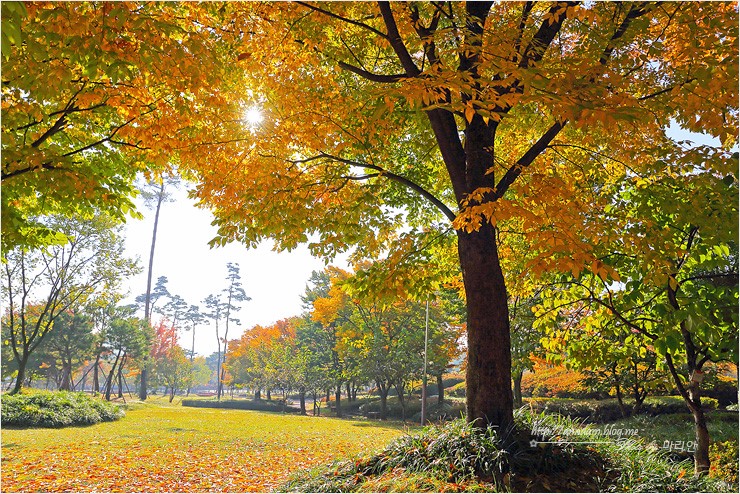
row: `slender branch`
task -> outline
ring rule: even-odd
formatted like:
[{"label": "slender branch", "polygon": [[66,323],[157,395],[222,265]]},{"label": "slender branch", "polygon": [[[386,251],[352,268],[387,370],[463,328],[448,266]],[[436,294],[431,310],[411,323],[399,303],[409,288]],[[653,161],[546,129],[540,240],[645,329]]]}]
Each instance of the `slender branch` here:
[{"label": "slender branch", "polygon": [[373,82],[384,83],[394,83],[399,81],[408,77],[407,75],[403,74],[388,75],[382,74],[376,74],[342,61],[338,61],[338,67],[356,74],[364,78]]},{"label": "slender branch", "polygon": [[561,122],[559,121],[553,124],[542,136],[505,174],[500,180],[496,186],[493,196],[493,200],[501,198],[522,172],[526,168],[533,162],[535,158],[541,154],[567,123],[567,120]]},{"label": "slender branch", "polygon": [[388,39],[388,35],[387,35],[367,24],[351,19],[344,17],[319,7],[317,7],[306,2],[298,1],[297,4],[305,7],[322,14],[339,20],[362,28],[368,30],[373,33],[380,36],[385,39]]},{"label": "slender branch", "polygon": [[288,160],[292,163],[305,163],[321,159],[327,159],[353,166],[370,169],[379,172],[378,176],[384,176],[413,190],[425,198],[444,214],[450,221],[454,221],[456,216],[448,206],[431,193],[418,184],[405,177],[386,170],[378,165],[350,160],[329,154],[325,153],[321,153],[313,157],[300,160]]}]

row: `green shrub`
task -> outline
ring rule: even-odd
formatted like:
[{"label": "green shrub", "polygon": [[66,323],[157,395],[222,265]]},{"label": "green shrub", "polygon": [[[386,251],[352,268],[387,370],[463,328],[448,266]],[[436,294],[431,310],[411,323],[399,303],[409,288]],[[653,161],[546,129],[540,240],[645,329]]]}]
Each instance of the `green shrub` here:
[{"label": "green shrub", "polygon": [[192,407],[217,408],[228,409],[235,409],[274,412],[297,412],[298,410],[292,407],[286,405],[284,401],[246,400],[223,400],[219,401],[211,399],[204,400],[200,399],[182,399],[181,406]]},{"label": "green shrub", "polygon": [[466,396],[466,383],[463,381],[445,390],[446,394],[453,397],[461,397],[461,398]]},{"label": "green shrub", "polygon": [[[400,402],[397,397],[389,397],[387,400],[387,417],[400,419],[404,416],[403,409]],[[421,408],[421,400],[413,398],[412,400],[406,397],[404,402],[405,404],[405,418],[409,419],[420,412]],[[379,399],[366,403],[359,407],[359,411],[363,414],[372,413],[379,413],[381,410],[381,403]]]},{"label": "green shrub", "polygon": [[[436,422],[460,418],[465,416],[466,411],[465,402],[445,400],[441,405],[435,400],[428,403],[426,414],[426,419],[430,422]],[[411,422],[420,422],[421,418],[421,410],[410,417]]]},{"label": "green shrub", "polygon": [[459,374],[451,374],[443,377],[443,387],[446,389],[457,385],[465,382],[464,376]]},{"label": "green shrub", "polygon": [[[617,399],[591,400],[585,400],[558,398],[533,398],[526,401],[526,406],[535,412],[544,412],[573,418],[582,419],[595,423],[612,422],[623,418]],[[663,397],[651,397],[645,400],[638,413],[642,415],[653,416],[688,412],[688,408],[682,398],[678,396],[667,396]],[[717,400],[712,398],[702,398],[702,403],[705,410],[715,410],[718,405]],[[626,402],[625,405],[628,415],[631,411],[632,402]]]},{"label": "green shrub", "polygon": [[56,391],[58,392],[36,392],[32,394],[2,395],[2,426],[27,427],[59,427],[75,425],[88,425],[100,422],[116,420],[124,416],[124,412],[120,406],[90,396],[81,392],[76,392]]},{"label": "green shrub", "polygon": [[739,453],[737,441],[713,442],[709,448],[709,456],[711,466],[709,476],[720,479],[732,486],[736,493],[738,489],[738,463]]}]

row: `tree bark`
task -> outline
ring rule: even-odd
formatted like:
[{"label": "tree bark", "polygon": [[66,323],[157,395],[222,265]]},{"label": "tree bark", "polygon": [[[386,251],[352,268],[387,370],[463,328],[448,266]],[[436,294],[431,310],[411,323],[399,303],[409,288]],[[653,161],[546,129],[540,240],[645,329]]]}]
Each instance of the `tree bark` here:
[{"label": "tree bark", "polygon": [[28,356],[26,356],[19,361],[18,371],[13,389],[7,394],[14,395],[20,392],[23,385],[23,381],[25,380],[26,370],[28,360]]},{"label": "tree bark", "polygon": [[709,472],[710,466],[709,452],[710,439],[704,412],[700,405],[691,409],[695,425],[695,430],[696,450],[694,454],[695,466],[695,473],[698,475],[705,475]]},{"label": "tree bark", "polygon": [[254,400],[256,401],[261,400],[261,391],[259,388],[255,390],[254,396]]},{"label": "tree bark", "polygon": [[620,410],[622,417],[626,418],[628,415],[624,402],[620,384],[617,380],[615,386],[617,399]]},{"label": "tree bark", "polygon": [[519,407],[523,406],[523,400],[521,386],[523,375],[523,371],[520,371],[513,375],[513,390],[514,406]]},{"label": "tree bark", "polygon": [[387,399],[389,388],[378,381],[378,386],[380,397],[380,402],[381,406],[380,415],[381,420],[387,420]]},{"label": "tree bark", "polygon": [[110,401],[111,394],[113,385],[113,381],[121,355],[120,350],[117,355],[106,382],[105,400]]},{"label": "tree bark", "polygon": [[304,387],[301,387],[299,391],[300,415],[307,415],[306,408],[305,400],[305,396],[306,392]]},{"label": "tree bark", "polygon": [[436,376],[437,385],[438,389],[438,403],[439,405],[443,404],[444,400],[444,386],[443,377],[441,373]]},{"label": "tree bark", "polygon": [[458,248],[467,300],[468,363],[466,376],[467,396],[467,418],[469,422],[479,421],[479,425],[493,424],[504,430],[513,425],[513,405],[511,367],[510,334],[506,287],[498,255],[494,227],[485,222],[477,232],[467,233],[458,230]]},{"label": "tree bark", "polygon": [[[159,217],[162,203],[164,199],[164,193],[165,183],[163,178],[159,189],[152,234],[152,238],[148,268],[146,296],[145,299],[145,319],[150,325],[151,321],[151,290],[153,270],[153,264],[156,242]],[[143,401],[147,399],[147,387],[148,373],[146,359],[142,366],[140,377],[140,383],[139,398]]]},{"label": "tree bark", "polygon": [[341,404],[341,395],[342,389],[341,382],[337,384],[335,396],[336,404],[335,402],[336,412],[336,417],[342,417]]},{"label": "tree bark", "polygon": [[406,407],[404,391],[404,384],[397,381],[394,384],[401,407],[402,413],[402,421],[405,422],[406,416]]},{"label": "tree bark", "polygon": [[98,352],[96,356],[93,372],[93,381],[92,385],[94,393],[99,393],[100,391],[99,377],[100,357],[100,352]]},{"label": "tree bark", "polygon": [[122,377],[123,362],[119,365],[118,374],[117,372],[118,384],[118,395],[117,393],[118,398],[123,398],[123,375]]}]

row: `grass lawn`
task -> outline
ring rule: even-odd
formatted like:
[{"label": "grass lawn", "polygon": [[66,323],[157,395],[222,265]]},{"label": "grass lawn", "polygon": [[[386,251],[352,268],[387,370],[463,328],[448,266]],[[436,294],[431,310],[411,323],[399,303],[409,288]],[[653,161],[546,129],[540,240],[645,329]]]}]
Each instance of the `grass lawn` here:
[{"label": "grass lawn", "polygon": [[226,410],[169,406],[156,397],[152,402],[132,404],[122,420],[85,427],[46,429],[2,429],[2,492],[75,491],[163,492],[222,491],[240,492],[267,491],[283,482],[295,470],[327,463],[337,458],[365,454],[380,449],[405,431],[401,424],[357,421],[238,410]]}]

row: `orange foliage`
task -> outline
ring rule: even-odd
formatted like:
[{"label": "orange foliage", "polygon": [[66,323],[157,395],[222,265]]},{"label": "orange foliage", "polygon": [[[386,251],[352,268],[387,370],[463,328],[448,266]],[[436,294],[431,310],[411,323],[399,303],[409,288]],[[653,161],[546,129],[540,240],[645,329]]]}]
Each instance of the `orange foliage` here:
[{"label": "orange foliage", "polygon": [[588,389],[583,383],[585,376],[580,372],[566,369],[565,366],[547,364],[543,359],[534,359],[534,371],[525,373],[522,379],[522,393],[527,396],[542,397],[578,397],[587,393]]}]

